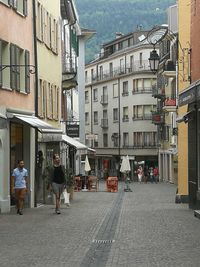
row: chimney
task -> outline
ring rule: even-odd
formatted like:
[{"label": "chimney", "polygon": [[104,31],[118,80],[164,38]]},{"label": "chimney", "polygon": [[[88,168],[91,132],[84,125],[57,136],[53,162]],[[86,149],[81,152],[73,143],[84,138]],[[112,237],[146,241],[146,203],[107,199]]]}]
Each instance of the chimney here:
[{"label": "chimney", "polygon": [[122,37],[124,35],[120,32],[116,32],[115,35],[116,35],[116,39]]}]

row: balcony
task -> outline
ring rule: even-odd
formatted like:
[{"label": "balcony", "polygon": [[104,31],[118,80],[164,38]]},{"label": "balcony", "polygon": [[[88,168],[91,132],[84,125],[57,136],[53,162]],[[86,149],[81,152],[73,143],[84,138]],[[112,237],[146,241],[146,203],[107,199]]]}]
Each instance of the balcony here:
[{"label": "balcony", "polygon": [[101,128],[105,128],[103,129],[108,128],[108,119],[104,119],[106,118],[102,119],[101,120]]},{"label": "balcony", "polygon": [[152,88],[152,96],[155,98],[157,98],[161,99],[165,98],[165,88],[158,88],[157,85],[153,85]]},{"label": "balcony", "polygon": [[173,61],[169,60],[167,60],[164,65],[163,70],[163,75],[167,76],[168,77],[175,77],[176,75],[176,67]]},{"label": "balcony", "polygon": [[107,105],[108,103],[108,95],[103,95],[102,94],[100,103],[103,105]]},{"label": "balcony", "polygon": [[128,122],[129,120],[129,119],[128,115],[124,115],[122,119],[123,122]]},{"label": "balcony", "polygon": [[134,115],[133,115],[132,119],[133,121],[138,120],[152,120],[152,114],[136,114]]},{"label": "balcony", "polygon": [[135,88],[132,90],[132,94],[147,94],[151,93],[152,95],[152,88],[150,87],[142,87],[140,88]]},{"label": "balcony", "polygon": [[164,124],[164,113],[160,111],[154,111],[156,112],[152,112],[152,123],[157,124],[155,125]]},{"label": "balcony", "polygon": [[63,90],[68,90],[76,86],[77,84],[76,73],[77,75],[77,67],[75,62],[72,61],[74,60],[67,55],[64,55],[62,59],[62,86]]},{"label": "balcony", "polygon": [[170,96],[166,97],[166,98],[164,102],[163,110],[170,112],[168,111],[170,111],[174,112],[172,111],[176,111],[176,98],[173,96]]},{"label": "balcony", "polygon": [[141,61],[134,61],[134,64],[130,65],[131,64],[128,64],[121,66],[114,67],[112,71],[108,70],[104,70],[103,73],[99,74],[93,75],[93,77],[88,77],[85,82],[86,82],[87,85],[92,83],[96,83],[102,81],[109,80],[120,76],[124,76],[129,74],[132,73],[144,71],[146,72],[146,71],[150,72],[150,69],[148,60],[140,62]]}]

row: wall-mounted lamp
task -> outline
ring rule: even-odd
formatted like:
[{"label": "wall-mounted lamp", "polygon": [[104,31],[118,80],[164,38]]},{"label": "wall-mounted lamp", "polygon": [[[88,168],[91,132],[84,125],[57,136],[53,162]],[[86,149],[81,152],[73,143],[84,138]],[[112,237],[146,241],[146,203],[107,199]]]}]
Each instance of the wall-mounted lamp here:
[{"label": "wall-mounted lamp", "polygon": [[156,50],[154,48],[154,50],[150,52],[150,56],[148,60],[149,60],[150,67],[151,71],[155,74],[157,72],[159,64],[160,58]]}]

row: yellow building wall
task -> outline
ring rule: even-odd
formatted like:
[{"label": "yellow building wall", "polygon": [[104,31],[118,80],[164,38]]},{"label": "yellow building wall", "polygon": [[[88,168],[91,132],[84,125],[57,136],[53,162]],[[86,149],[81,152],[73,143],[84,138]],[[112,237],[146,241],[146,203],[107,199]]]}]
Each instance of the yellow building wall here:
[{"label": "yellow building wall", "polygon": [[[44,9],[48,11],[48,13],[58,21],[58,54],[53,53],[45,44],[45,43],[39,41],[37,42],[38,64],[38,73],[39,79],[45,80],[46,81],[59,87],[60,91],[60,95],[59,100],[60,102],[59,107],[61,107],[61,95],[62,87],[61,89],[62,79],[62,69],[61,58],[62,60],[61,53],[61,31],[60,27],[61,23],[60,8],[60,0],[55,0],[51,1],[47,0],[38,0],[38,1],[44,8]],[[49,123],[56,127],[59,127],[60,119],[57,121],[49,120],[48,123]],[[59,112],[60,113],[61,108],[59,108]],[[59,118],[60,118],[60,114],[59,114]]]},{"label": "yellow building wall", "polygon": [[[190,0],[179,0],[178,5],[179,15],[178,13],[179,40],[180,44],[179,45],[179,84],[178,89],[179,87],[179,93],[186,88],[189,84],[188,78],[189,74],[189,59],[187,50],[183,51],[181,49],[188,48],[189,50],[190,36],[190,26],[191,22],[190,21],[191,13],[190,8],[191,10]],[[178,194],[184,196],[188,196],[188,125],[183,122],[178,124]],[[184,115],[187,111],[187,105],[178,109],[178,116]]]}]

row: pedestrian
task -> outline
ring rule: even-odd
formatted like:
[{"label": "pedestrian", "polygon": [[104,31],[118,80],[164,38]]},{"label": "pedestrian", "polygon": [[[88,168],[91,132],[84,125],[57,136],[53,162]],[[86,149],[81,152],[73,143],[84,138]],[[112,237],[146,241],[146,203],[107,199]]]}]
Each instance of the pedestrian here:
[{"label": "pedestrian", "polygon": [[60,163],[60,158],[58,154],[54,154],[53,157],[53,166],[50,167],[49,172],[49,190],[52,190],[55,195],[56,201],[56,205],[55,210],[56,214],[61,214],[60,209],[61,195],[63,192],[66,185],[66,179],[65,168]]},{"label": "pedestrian", "polygon": [[157,183],[159,180],[159,170],[157,166],[155,166],[155,168],[153,170],[153,174],[155,183]]},{"label": "pedestrian", "polygon": [[154,179],[153,171],[153,167],[150,167],[149,171],[150,179],[151,183],[153,183]]},{"label": "pedestrian", "polygon": [[138,171],[137,169],[138,180],[141,184],[142,180],[144,174],[142,166],[139,166]]},{"label": "pedestrian", "polygon": [[144,182],[147,183],[149,175],[148,166],[145,166],[144,169]]},{"label": "pedestrian", "polygon": [[18,160],[18,167],[13,170],[11,182],[11,192],[14,196],[15,195],[16,202],[17,214],[22,215],[23,215],[24,200],[27,192],[28,190],[28,181],[27,183],[28,177],[28,173],[27,169],[24,168],[24,162],[21,158],[21,160]]}]

